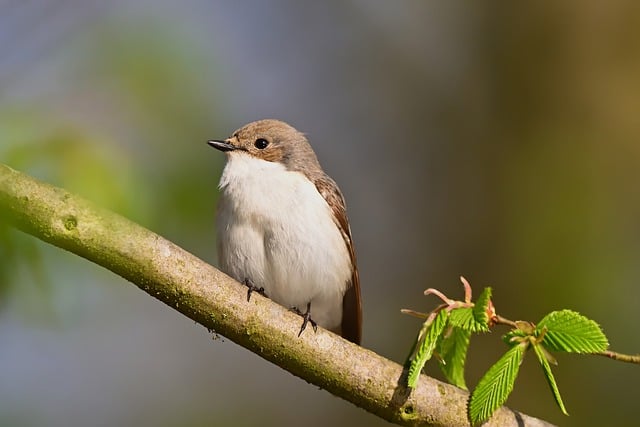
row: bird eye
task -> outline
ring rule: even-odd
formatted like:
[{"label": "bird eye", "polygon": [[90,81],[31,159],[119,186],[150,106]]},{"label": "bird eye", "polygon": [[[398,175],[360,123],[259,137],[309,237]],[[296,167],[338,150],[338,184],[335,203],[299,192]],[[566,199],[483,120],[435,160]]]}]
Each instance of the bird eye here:
[{"label": "bird eye", "polygon": [[269,143],[266,139],[260,138],[254,142],[254,146],[259,149],[261,150],[266,148],[269,144]]}]

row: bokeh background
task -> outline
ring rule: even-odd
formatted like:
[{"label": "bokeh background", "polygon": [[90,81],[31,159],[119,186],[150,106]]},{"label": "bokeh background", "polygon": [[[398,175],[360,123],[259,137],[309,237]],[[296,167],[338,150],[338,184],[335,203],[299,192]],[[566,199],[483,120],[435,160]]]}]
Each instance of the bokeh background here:
[{"label": "bokeh background", "polygon": [[[599,321],[616,351],[639,352],[640,298],[640,9],[635,1],[505,2],[271,1],[28,1],[0,0],[0,161],[77,193],[146,226],[215,265],[214,216],[223,156],[206,145],[206,139],[225,137],[244,123],[262,118],[281,118],[307,133],[326,171],[338,181],[347,199],[362,280],[365,318],[364,345],[393,360],[403,361],[420,323],[399,313],[400,307],[428,311],[436,302],[421,296],[422,289],[434,286],[455,297],[463,295],[457,276],[465,275],[478,290],[491,284],[498,313],[510,318],[536,321],[552,309],[571,308]],[[15,426],[378,425],[387,423],[287,373],[225,339],[213,339],[207,331],[108,271],[6,227],[0,227],[0,426]],[[571,416],[565,418],[556,407],[535,358],[528,355],[508,405],[530,414],[567,426],[630,425],[637,417],[640,368],[599,358],[560,355],[556,377]],[[505,349],[498,331],[472,340],[467,379],[472,386]]]}]

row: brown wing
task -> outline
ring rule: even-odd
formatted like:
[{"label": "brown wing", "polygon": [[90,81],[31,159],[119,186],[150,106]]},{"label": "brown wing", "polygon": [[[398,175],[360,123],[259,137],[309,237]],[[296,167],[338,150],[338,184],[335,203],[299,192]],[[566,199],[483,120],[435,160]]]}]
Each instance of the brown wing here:
[{"label": "brown wing", "polygon": [[354,247],[346,211],[345,201],[339,189],[334,181],[326,175],[314,181],[317,189],[330,206],[334,215],[334,219],[342,234],[350,255],[353,270],[351,280],[343,298],[343,311],[341,329],[341,335],[346,339],[360,345],[362,332],[362,319],[361,296],[359,278]]}]

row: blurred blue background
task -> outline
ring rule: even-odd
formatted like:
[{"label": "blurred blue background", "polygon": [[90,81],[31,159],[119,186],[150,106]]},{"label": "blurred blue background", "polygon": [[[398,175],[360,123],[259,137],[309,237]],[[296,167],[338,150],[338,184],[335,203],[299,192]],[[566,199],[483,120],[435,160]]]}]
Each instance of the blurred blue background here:
[{"label": "blurred blue background", "polygon": [[[244,123],[262,118],[281,118],[307,133],[326,171],[335,178],[346,196],[359,261],[364,303],[364,346],[396,361],[403,360],[420,325],[417,320],[400,314],[400,308],[430,310],[437,302],[420,296],[423,289],[435,286],[454,298],[463,295],[457,276],[465,275],[477,289],[491,284],[498,313],[509,318],[536,321],[552,309],[571,308],[599,321],[616,351],[639,352],[640,250],[640,9],[635,1],[497,3],[348,1],[310,2],[133,1],[24,1],[0,0],[0,161],[77,193],[146,226],[215,265],[214,215],[223,156],[206,145],[206,139],[225,137]],[[213,340],[206,330],[104,269],[10,229],[0,228],[0,426],[26,426],[351,425],[386,425],[381,420],[277,368],[227,340]],[[560,415],[534,357],[527,357],[509,406],[565,426],[626,425],[636,419],[640,368],[599,358],[560,355],[556,378],[571,416]],[[498,330],[472,341],[467,379],[472,386],[505,349]]]}]

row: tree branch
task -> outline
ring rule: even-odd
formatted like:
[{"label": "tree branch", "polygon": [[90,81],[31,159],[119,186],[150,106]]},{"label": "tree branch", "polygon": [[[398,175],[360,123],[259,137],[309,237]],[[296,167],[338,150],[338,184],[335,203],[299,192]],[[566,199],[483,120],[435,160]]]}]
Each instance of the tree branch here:
[{"label": "tree branch", "polygon": [[[422,375],[417,387],[411,393],[404,385],[403,367],[371,351],[353,344],[321,328],[315,334],[309,329],[298,338],[299,318],[284,308],[255,293],[248,304],[246,300],[246,288],[216,269],[167,240],[116,214],[97,208],[87,201],[64,190],[38,181],[4,165],[0,165],[0,219],[38,238],[83,257],[112,271],[135,284],[141,289],[209,329],[222,335],[288,371],[389,421],[402,425],[458,426],[467,424],[466,409],[468,394],[457,388]],[[502,407],[487,425],[498,426],[547,426],[551,424]]]}]

